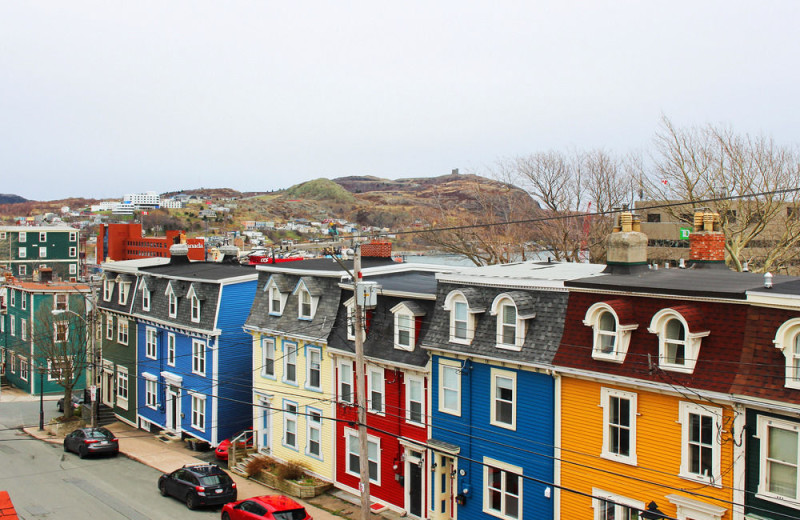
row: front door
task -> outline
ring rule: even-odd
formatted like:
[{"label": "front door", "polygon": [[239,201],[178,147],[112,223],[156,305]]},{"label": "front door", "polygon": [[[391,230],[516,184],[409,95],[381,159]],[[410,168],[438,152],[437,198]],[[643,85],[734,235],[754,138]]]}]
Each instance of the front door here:
[{"label": "front door", "polygon": [[260,396],[257,419],[257,438],[258,450],[269,453],[271,449],[270,421],[272,416],[271,401]]},{"label": "front door", "polygon": [[104,380],[102,386],[103,403],[108,406],[113,406],[114,398],[114,372],[104,371]]},{"label": "front door", "polygon": [[433,479],[432,486],[433,494],[431,506],[431,518],[435,520],[448,520],[453,518],[453,508],[454,504],[453,487],[453,467],[454,461],[451,457],[437,453],[433,453],[432,456],[436,465],[433,470],[431,478]]},{"label": "front door", "polygon": [[424,487],[422,479],[422,453],[408,448],[406,448],[405,463],[405,481],[406,506],[405,508],[410,516],[421,518],[423,510],[423,493]]},{"label": "front door", "polygon": [[179,419],[180,415],[180,406],[179,393],[171,387],[169,387],[166,393],[166,429],[178,433],[180,430],[180,423]]}]

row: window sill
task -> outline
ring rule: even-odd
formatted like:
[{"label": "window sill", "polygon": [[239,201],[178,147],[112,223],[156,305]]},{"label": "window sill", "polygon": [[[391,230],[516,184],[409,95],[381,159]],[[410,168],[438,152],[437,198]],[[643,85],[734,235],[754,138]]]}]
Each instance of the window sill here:
[{"label": "window sill", "polygon": [[511,424],[494,421],[490,421],[490,425],[500,428],[512,431],[516,431],[516,426],[515,424]]},{"label": "window sill", "polygon": [[782,505],[787,507],[791,507],[795,508],[800,506],[800,501],[784,497],[777,495],[767,494],[759,491],[755,494],[756,498]]},{"label": "window sill", "polygon": [[678,476],[683,479],[691,481],[718,488],[721,488],[722,486],[720,477],[716,475],[713,477],[702,477],[704,476],[689,473],[681,472]]},{"label": "window sill", "polygon": [[621,463],[632,466],[637,466],[637,461],[635,456],[629,457],[620,456],[612,453],[605,452],[601,454],[601,457],[607,460],[613,461]]}]

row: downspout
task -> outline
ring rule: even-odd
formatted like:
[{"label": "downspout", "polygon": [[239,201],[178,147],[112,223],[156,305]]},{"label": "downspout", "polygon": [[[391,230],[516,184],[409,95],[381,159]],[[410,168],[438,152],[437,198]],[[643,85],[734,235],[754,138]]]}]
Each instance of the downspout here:
[{"label": "downspout", "polygon": [[562,380],[560,374],[553,371],[550,371],[554,381],[554,471],[553,508],[553,518],[561,518],[560,509],[561,487],[561,416],[562,412],[561,407]]},{"label": "downspout", "polygon": [[745,428],[746,418],[744,406],[734,403],[733,408],[734,417],[731,434],[733,446],[733,495],[732,520],[745,520],[744,507],[740,504],[745,504],[745,490],[746,484],[745,479],[746,457],[745,442],[746,432]]}]

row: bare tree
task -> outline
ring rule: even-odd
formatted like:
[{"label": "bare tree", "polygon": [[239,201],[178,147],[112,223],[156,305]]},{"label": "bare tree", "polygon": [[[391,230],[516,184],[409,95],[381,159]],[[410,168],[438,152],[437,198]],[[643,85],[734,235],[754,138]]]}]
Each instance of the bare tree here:
[{"label": "bare tree", "polygon": [[710,125],[700,128],[678,128],[664,116],[656,140],[656,152],[651,173],[644,187],[650,199],[660,201],[686,201],[685,205],[665,209],[675,220],[690,223],[692,214],[699,209],[710,209],[719,213],[730,265],[736,270],[742,270],[746,261],[752,269],[767,271],[798,262],[800,238],[800,219],[797,211],[799,195],[793,189],[800,185],[800,162],[795,150],[777,145],[771,138],[737,134],[728,128]]},{"label": "bare tree", "polygon": [[77,305],[73,303],[70,310],[55,310],[47,305],[42,305],[36,313],[33,331],[34,351],[37,355],[37,363],[40,369],[46,369],[50,377],[56,380],[64,389],[64,413],[66,418],[71,418],[73,411],[71,404],[73,391],[90,362],[87,346],[89,340],[88,331],[88,318],[83,304]]}]

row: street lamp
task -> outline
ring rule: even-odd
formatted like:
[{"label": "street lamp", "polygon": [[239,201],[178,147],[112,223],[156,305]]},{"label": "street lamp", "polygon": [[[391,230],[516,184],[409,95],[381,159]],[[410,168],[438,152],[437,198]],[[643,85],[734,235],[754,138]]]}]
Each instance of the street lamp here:
[{"label": "street lamp", "polygon": [[[54,317],[65,313],[73,315],[79,318],[90,330],[88,331],[90,335],[90,347],[88,355],[90,356],[90,364],[86,367],[91,367],[90,374],[90,380],[93,386],[95,383],[94,379],[96,370],[95,367],[95,343],[94,318],[90,321],[80,314],[68,309],[54,309],[50,311]],[[93,394],[91,397],[91,427],[97,427],[97,397]],[[65,406],[70,405],[71,407],[71,403],[65,403]],[[91,311],[94,312],[94,307]]]}]

